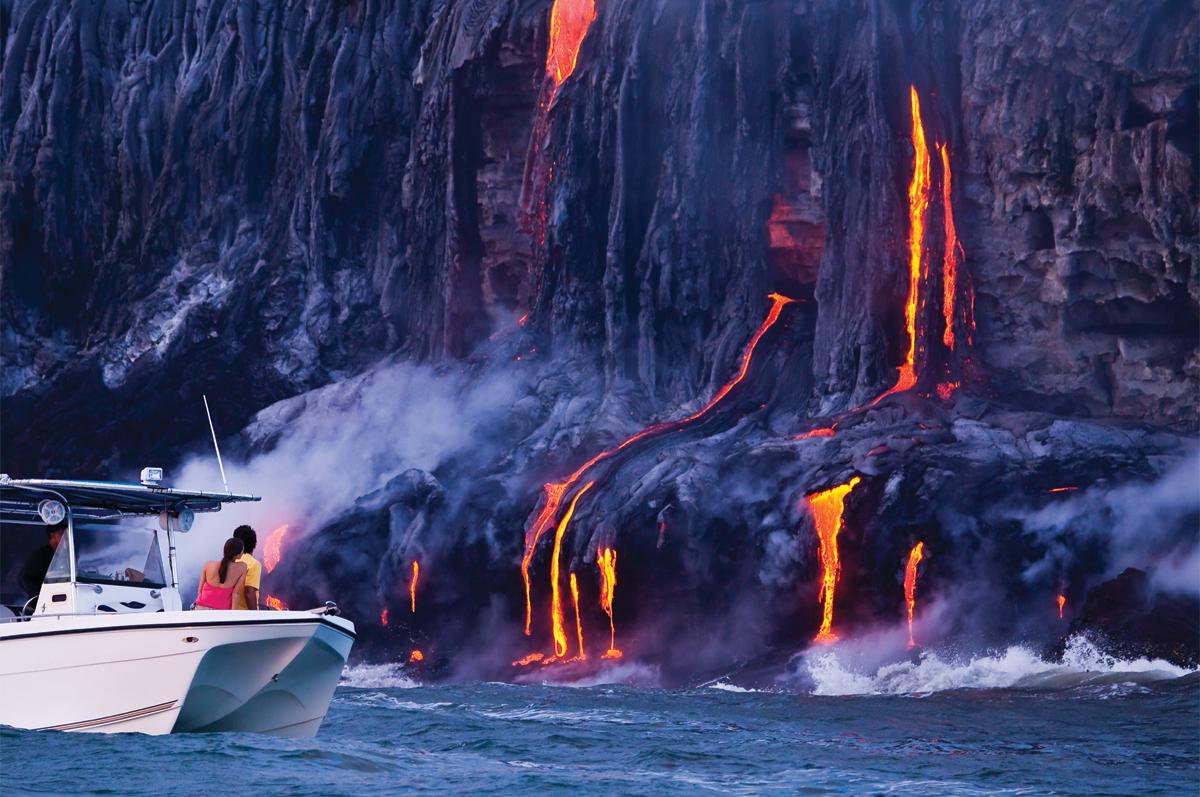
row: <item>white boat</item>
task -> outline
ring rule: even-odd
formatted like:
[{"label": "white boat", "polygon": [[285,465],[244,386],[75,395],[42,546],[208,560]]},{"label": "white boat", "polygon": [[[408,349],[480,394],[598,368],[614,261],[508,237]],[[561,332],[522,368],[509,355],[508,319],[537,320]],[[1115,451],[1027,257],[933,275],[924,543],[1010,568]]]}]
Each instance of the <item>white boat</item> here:
[{"label": "white boat", "polygon": [[[321,725],[356,635],[353,623],[338,616],[334,603],[308,611],[184,611],[179,589],[174,536],[190,529],[196,512],[216,512],[225,503],[260,500],[255,496],[184,491],[159,486],[161,470],[145,469],[142,483],[0,479],[0,616],[0,724],[29,729],[160,734],[176,732],[242,731],[292,736],[313,736]],[[19,587],[23,561],[47,540],[46,528],[66,520],[66,527],[38,592],[26,598]]]}]

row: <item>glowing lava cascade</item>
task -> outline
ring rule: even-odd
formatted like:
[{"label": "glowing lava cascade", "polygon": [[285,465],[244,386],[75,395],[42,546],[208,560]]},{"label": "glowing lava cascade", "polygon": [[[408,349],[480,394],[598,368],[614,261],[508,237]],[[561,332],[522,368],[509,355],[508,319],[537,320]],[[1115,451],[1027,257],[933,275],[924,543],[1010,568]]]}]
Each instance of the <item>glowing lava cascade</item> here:
[{"label": "glowing lava cascade", "polygon": [[411,613],[415,614],[416,608],[416,594],[420,571],[419,562],[414,559],[411,566],[411,577],[409,586],[410,598],[410,607]]},{"label": "glowing lava cascade", "polygon": [[584,648],[584,644],[581,613],[580,612],[578,583],[576,575],[573,571],[569,576],[569,582],[572,596],[576,625],[577,634],[578,654],[577,658],[580,660],[586,660],[587,656]]},{"label": "glowing lava cascade", "polygon": [[766,333],[779,320],[783,307],[795,300],[779,294],[771,294],[772,305],[767,316],[746,347],[738,374],[718,391],[703,408],[677,421],[655,424],[628,438],[618,445],[593,456],[563,481],[544,485],[545,499],[542,509],[525,533],[525,552],[520,565],[525,588],[526,610],[525,635],[531,635],[532,621],[532,610],[530,568],[533,556],[540,538],[552,526],[560,505],[567,492],[591,467],[633,444],[662,432],[679,430],[702,418],[726,397],[730,391],[745,379],[756,347]]},{"label": "glowing lava cascade", "polygon": [[596,15],[594,0],[555,0],[551,11],[550,22],[550,38],[546,66],[547,75],[553,80],[555,92],[573,72],[576,66],[580,47]]},{"label": "glowing lava cascade", "polygon": [[616,565],[617,555],[615,549],[609,548],[603,548],[597,550],[597,564],[601,575],[600,604],[610,620],[610,647],[603,655],[604,659],[620,659],[623,655],[622,651],[615,648],[615,626],[613,610],[613,601],[615,596],[616,578]]},{"label": "glowing lava cascade", "polygon": [[588,482],[575,496],[559,524],[555,536],[551,567],[552,603],[552,628],[554,641],[555,659],[560,660],[567,655],[567,641],[560,586],[560,570],[561,548],[563,536],[580,498],[593,486],[595,482]]},{"label": "glowing lava cascade", "polygon": [[845,498],[861,480],[857,475],[846,484],[807,496],[806,501],[815,524],[819,542],[819,555],[822,567],[822,581],[818,598],[822,603],[822,622],[814,641],[824,644],[830,643],[839,639],[832,629],[835,591],[840,572],[840,562],[837,538],[843,527],[843,514]]},{"label": "glowing lava cascade", "polygon": [[910,649],[916,646],[912,631],[915,606],[915,595],[918,570],[918,566],[923,557],[923,542],[918,542],[909,553],[905,570],[904,589],[907,614],[908,632],[908,645]]},{"label": "glowing lava cascade", "polygon": [[1060,621],[1064,619],[1064,610],[1066,602],[1066,597],[1062,594],[1058,594],[1057,599],[1058,613]]},{"label": "glowing lava cascade", "polygon": [[263,546],[263,563],[268,573],[272,572],[278,564],[281,558],[283,541],[288,529],[288,525],[284,525],[274,530],[266,539]]}]

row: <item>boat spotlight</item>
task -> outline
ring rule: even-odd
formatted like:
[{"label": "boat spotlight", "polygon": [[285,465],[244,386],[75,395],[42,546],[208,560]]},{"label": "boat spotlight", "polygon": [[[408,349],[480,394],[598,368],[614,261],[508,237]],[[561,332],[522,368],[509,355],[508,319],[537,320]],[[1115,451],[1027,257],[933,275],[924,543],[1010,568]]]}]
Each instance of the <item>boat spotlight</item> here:
[{"label": "boat spotlight", "polygon": [[38,513],[43,522],[48,525],[53,526],[62,522],[66,516],[66,511],[64,506],[60,501],[52,499],[44,499],[38,505]]},{"label": "boat spotlight", "polygon": [[141,484],[152,487],[156,487],[160,485],[163,479],[163,469],[155,467],[146,467],[141,470],[140,479]]}]

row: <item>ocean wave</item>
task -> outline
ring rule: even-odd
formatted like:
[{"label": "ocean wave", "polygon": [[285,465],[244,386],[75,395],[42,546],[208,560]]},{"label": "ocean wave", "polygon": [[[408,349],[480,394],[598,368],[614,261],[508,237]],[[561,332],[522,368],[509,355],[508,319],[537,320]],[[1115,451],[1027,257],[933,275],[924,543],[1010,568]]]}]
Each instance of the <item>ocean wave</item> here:
[{"label": "ocean wave", "polygon": [[1077,636],[1069,639],[1062,661],[1048,662],[1028,648],[1017,645],[1000,652],[981,655],[966,659],[939,656],[937,652],[924,652],[917,661],[905,661],[883,665],[872,673],[857,672],[839,657],[835,649],[807,653],[801,660],[801,668],[811,681],[814,694],[827,696],[924,694],[961,689],[1008,688],[1058,690],[1126,684],[1142,685],[1181,677],[1198,672],[1180,667],[1163,660],[1123,659],[1106,653],[1085,637]]},{"label": "ocean wave", "polygon": [[705,688],[741,694],[752,693],[760,693],[765,690],[741,687],[724,681],[717,682],[704,685]]},{"label": "ocean wave", "polygon": [[376,689],[383,688],[415,688],[420,685],[411,678],[403,674],[404,665],[395,663],[383,664],[362,664],[344,669],[339,685],[346,687]]}]

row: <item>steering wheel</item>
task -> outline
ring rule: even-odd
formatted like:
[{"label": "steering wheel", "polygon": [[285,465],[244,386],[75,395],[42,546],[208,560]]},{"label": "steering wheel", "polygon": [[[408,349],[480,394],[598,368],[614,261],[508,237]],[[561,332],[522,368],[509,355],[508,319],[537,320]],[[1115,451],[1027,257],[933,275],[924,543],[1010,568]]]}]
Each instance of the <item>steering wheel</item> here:
[{"label": "steering wheel", "polygon": [[23,605],[19,616],[23,618],[27,618],[31,617],[35,608],[39,595],[33,595]]}]

